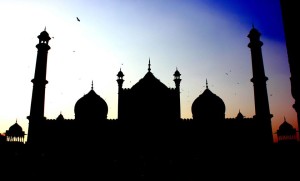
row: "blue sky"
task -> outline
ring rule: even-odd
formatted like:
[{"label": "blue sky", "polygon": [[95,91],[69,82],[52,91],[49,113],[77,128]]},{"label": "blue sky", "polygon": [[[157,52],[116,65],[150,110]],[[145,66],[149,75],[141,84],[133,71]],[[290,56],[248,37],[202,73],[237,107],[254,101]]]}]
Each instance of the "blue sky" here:
[{"label": "blue sky", "polygon": [[[240,110],[247,118],[255,115],[253,85],[250,81],[252,74],[250,50],[247,46],[249,42],[247,36],[253,25],[262,33],[261,39],[264,44],[262,48],[266,75],[269,79],[267,85],[269,95],[270,111],[274,116],[272,120],[274,133],[285,116],[288,121],[296,126],[296,114],[292,107],[293,101],[290,91],[289,73],[279,0],[246,0],[242,1],[234,0],[204,0],[200,1],[192,0],[121,0],[103,0],[93,1],[89,0],[65,1],[54,0],[50,1],[34,0],[22,1],[12,0],[0,2],[1,31],[0,52],[0,81],[2,85],[2,93],[0,97],[0,132],[4,132],[17,120],[27,133],[28,120],[26,118],[29,114],[31,101],[32,85],[31,80],[34,75],[37,50],[35,46],[38,42],[37,36],[45,28],[52,38],[49,43],[51,47],[48,56],[47,78],[49,82],[46,86],[45,116],[50,119],[55,119],[61,112],[67,119],[73,119],[75,102],[91,90],[91,82],[94,81],[94,89],[107,103],[109,107],[108,118],[117,118],[117,89],[116,74],[121,68],[125,76],[124,88],[130,88],[147,73],[149,57],[151,61],[151,70],[156,77],[169,87],[175,87],[173,80],[173,74],[177,67],[182,75],[181,96],[182,118],[191,118],[191,106],[194,100],[204,91],[206,78],[210,90],[222,98],[226,106],[226,118],[235,117]],[[80,19],[79,23],[76,18]]]}]

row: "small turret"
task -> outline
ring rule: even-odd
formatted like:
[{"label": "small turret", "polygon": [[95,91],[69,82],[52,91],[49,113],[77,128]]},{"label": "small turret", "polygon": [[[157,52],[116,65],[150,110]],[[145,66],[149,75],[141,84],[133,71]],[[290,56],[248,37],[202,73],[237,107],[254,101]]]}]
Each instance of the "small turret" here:
[{"label": "small turret", "polygon": [[180,75],[181,77],[181,75],[177,68],[176,69],[176,70],[173,75],[174,77],[174,81],[177,89],[178,88],[179,88],[181,80]]}]

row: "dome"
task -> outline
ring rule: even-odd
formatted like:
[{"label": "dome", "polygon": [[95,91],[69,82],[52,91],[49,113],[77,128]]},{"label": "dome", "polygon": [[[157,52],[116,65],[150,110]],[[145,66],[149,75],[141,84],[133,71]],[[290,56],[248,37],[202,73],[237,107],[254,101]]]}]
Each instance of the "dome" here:
[{"label": "dome", "polygon": [[280,125],[278,130],[277,133],[279,135],[292,135],[296,133],[296,129],[290,124],[289,124],[285,119],[284,122]]},{"label": "dome", "polygon": [[122,71],[121,72],[121,68],[117,75],[117,77],[121,77],[119,78],[124,77],[124,75]]},{"label": "dome", "polygon": [[239,110],[239,112],[236,117],[236,119],[240,120],[244,118],[244,116]]},{"label": "dome", "polygon": [[17,122],[11,126],[7,132],[6,130],[6,135],[9,136],[24,136],[25,133],[24,132],[22,129],[22,128]]},{"label": "dome", "polygon": [[177,68],[176,69],[176,70],[174,74],[172,74],[176,77],[182,76],[181,75]]},{"label": "dome", "polygon": [[96,93],[92,88],[89,93],[85,95],[76,102],[75,107],[75,119],[80,120],[90,121],[91,120],[102,120],[107,118],[108,108],[107,104],[100,96],[96,94]]},{"label": "dome", "polygon": [[153,92],[151,93],[160,92],[167,92],[169,90],[167,86],[165,85],[159,80],[149,71],[150,72],[147,72],[145,76],[136,83],[132,88],[133,91],[138,92],[144,92],[142,93],[149,92]]},{"label": "dome", "polygon": [[16,123],[12,125],[9,129],[10,132],[15,133],[22,133],[23,131],[21,126],[16,122]]},{"label": "dome", "polygon": [[148,71],[145,76],[141,79],[132,87],[132,91],[138,94],[144,94],[142,95],[149,93],[148,95],[163,95],[167,92],[169,91],[168,87],[161,82],[160,80],[155,77],[151,71],[150,65],[151,66],[150,62],[150,58],[149,57],[148,70]]},{"label": "dome", "polygon": [[40,40],[45,41],[49,41],[51,39],[47,31],[45,30],[43,31],[42,31],[38,37]]},{"label": "dome", "polygon": [[224,119],[225,115],[225,105],[222,99],[215,94],[211,92],[207,87],[206,90],[200,95],[195,99],[192,105],[192,109],[193,119],[208,119],[206,118],[213,119]]}]

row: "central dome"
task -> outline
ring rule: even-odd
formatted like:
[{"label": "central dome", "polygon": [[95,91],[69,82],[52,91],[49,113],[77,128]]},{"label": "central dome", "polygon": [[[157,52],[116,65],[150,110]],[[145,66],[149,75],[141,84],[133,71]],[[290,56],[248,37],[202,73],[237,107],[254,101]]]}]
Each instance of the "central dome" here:
[{"label": "central dome", "polygon": [[96,93],[92,88],[89,93],[85,95],[76,102],[75,107],[75,119],[80,120],[90,121],[91,120],[102,120],[107,118],[108,108],[107,104],[104,99],[103,99],[98,95]]},{"label": "central dome", "polygon": [[153,92],[151,93],[160,92],[166,92],[168,91],[168,87],[165,85],[152,74],[152,72],[147,72],[145,76],[136,83],[132,88],[133,91],[138,92],[144,92],[142,93],[149,92]]},{"label": "central dome", "polygon": [[213,93],[207,88],[206,89],[201,95],[200,95],[196,98],[192,105],[192,109],[193,119],[209,119],[216,120],[223,119],[225,116],[225,105],[223,101],[220,97]]}]

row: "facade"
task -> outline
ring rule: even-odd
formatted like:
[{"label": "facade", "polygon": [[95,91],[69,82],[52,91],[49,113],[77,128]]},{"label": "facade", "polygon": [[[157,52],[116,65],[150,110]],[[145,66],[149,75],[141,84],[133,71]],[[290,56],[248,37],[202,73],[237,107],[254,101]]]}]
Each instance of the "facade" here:
[{"label": "facade", "polygon": [[[222,99],[211,91],[206,82],[206,90],[199,97],[195,99],[191,107],[193,118],[184,120],[180,115],[180,89],[181,75],[177,68],[174,73],[174,88],[169,88],[157,79],[151,71],[151,63],[149,58],[148,66],[148,70],[143,78],[130,88],[123,88],[124,74],[121,70],[117,73],[118,93],[118,119],[114,120],[107,119],[108,107],[106,102],[93,89],[93,84],[89,93],[79,99],[74,107],[75,116],[75,120],[64,120],[63,115],[59,115],[56,120],[49,120],[44,117],[44,105],[46,82],[47,53],[50,48],[48,44],[50,38],[48,34],[45,30],[38,37],[40,42],[36,46],[38,50],[35,76],[33,80],[33,88],[31,110],[29,118],[28,144],[45,146],[49,145],[56,146],[56,144],[70,144],[74,145],[83,144],[88,141],[91,144],[97,144],[97,142],[107,143],[111,142],[118,143],[127,143],[135,147],[141,139],[144,147],[168,144],[185,144],[188,142],[195,142],[215,144],[273,144],[273,138],[271,124],[271,115],[269,109],[266,84],[267,78],[264,73],[264,71],[261,48],[263,44],[260,40],[260,33],[253,27],[248,36],[250,40],[249,47],[252,55],[253,75],[252,81],[254,85],[255,103],[256,115],[252,118],[245,119],[240,116],[236,119],[229,119],[225,118],[225,114],[226,106]],[[82,139],[76,136],[80,131],[84,135]]]},{"label": "facade", "polygon": [[[66,140],[74,145],[84,141],[75,136],[79,131],[90,136],[88,140],[93,141],[100,139],[101,132],[108,132],[123,135],[122,137],[132,134],[133,138],[126,138],[129,140],[135,140],[134,136],[139,135],[146,140],[150,140],[156,137],[160,141],[165,134],[175,138],[177,135],[182,134],[181,138],[191,134],[189,140],[193,138],[208,142],[227,144],[236,142],[246,144],[273,144],[273,135],[271,125],[271,115],[269,109],[266,84],[267,78],[264,73],[264,71],[261,48],[263,44],[260,40],[260,34],[258,30],[253,27],[248,36],[250,40],[248,46],[251,50],[253,75],[252,81],[254,85],[255,103],[256,114],[251,118],[244,118],[239,111],[237,118],[225,118],[226,106],[222,99],[211,91],[208,86],[208,82],[206,82],[206,88],[201,95],[195,99],[191,107],[193,118],[189,119],[181,118],[180,109],[180,89],[181,75],[177,68],[173,74],[175,87],[170,89],[152,74],[151,69],[151,63],[149,58],[148,66],[148,70],[143,78],[130,88],[123,88],[124,74],[121,70],[117,73],[118,95],[118,119],[114,120],[107,119],[108,107],[106,102],[93,89],[93,84],[89,93],[79,99],[74,107],[75,116],[75,120],[65,120],[63,115],[59,115],[56,120],[50,120],[44,117],[44,109],[45,91],[47,82],[46,78],[47,56],[50,46],[48,45],[50,38],[49,34],[45,30],[38,36],[39,42],[36,46],[38,50],[37,55],[35,74],[34,79],[32,79],[33,87],[30,114],[28,117],[29,123],[28,137],[27,144],[38,145],[57,144],[61,142],[66,143]],[[114,135],[109,138],[113,139]]]},{"label": "facade", "polygon": [[30,114],[28,117],[29,122],[28,137],[26,144],[41,147],[54,147],[58,145],[78,146],[79,145],[97,145],[98,142],[105,145],[113,142],[115,146],[119,146],[125,143],[134,147],[138,145],[145,147],[167,146],[182,145],[188,146],[195,145],[194,142],[204,144],[235,144],[244,145],[249,144],[268,145],[273,144],[273,134],[271,124],[272,115],[270,113],[267,93],[266,82],[268,79],[265,75],[261,47],[263,44],[260,40],[260,33],[254,26],[247,35],[250,40],[248,46],[251,50],[253,77],[251,80],[254,86],[255,104],[256,115],[251,118],[246,118],[239,112],[236,118],[225,118],[226,106],[222,99],[211,91],[206,81],[206,89],[194,101],[191,107],[193,118],[189,119],[181,118],[180,107],[180,90],[181,74],[177,68],[173,74],[174,88],[169,88],[160,81],[151,71],[151,63],[149,58],[148,66],[148,70],[143,78],[130,88],[123,88],[124,74],[121,69],[117,74],[118,94],[118,119],[114,120],[107,119],[108,107],[104,99],[93,90],[93,83],[90,91],[82,97],[78,99],[74,107],[75,119],[65,119],[61,113],[55,120],[44,118],[44,105],[46,84],[49,82],[46,79],[47,56],[50,49],[49,42],[51,38],[46,30],[42,31],[38,37],[39,43],[35,46],[38,50],[37,54],[35,74],[32,80],[33,86]]},{"label": "facade", "polygon": [[[117,74],[118,94],[118,119],[107,119],[108,107],[104,99],[93,90],[93,83],[90,91],[78,100],[74,106],[75,119],[67,119],[61,114],[55,119],[47,119],[44,115],[44,106],[46,83],[47,54],[50,49],[49,43],[50,37],[45,29],[38,37],[36,67],[33,82],[33,87],[29,119],[28,138],[26,143],[0,149],[0,155],[6,155],[4,162],[7,167],[29,163],[33,163],[33,167],[18,169],[19,175],[14,175],[14,169],[8,169],[6,173],[14,176],[25,175],[29,178],[39,178],[49,174],[54,180],[59,174],[67,178],[80,176],[105,178],[109,176],[113,180],[127,179],[140,180],[146,179],[154,180],[158,178],[186,180],[190,178],[200,178],[194,168],[199,170],[201,166],[191,167],[194,162],[203,165],[214,163],[222,164],[234,161],[234,169],[240,169],[238,165],[257,164],[257,156],[266,156],[265,153],[270,153],[269,147],[273,147],[273,133],[271,125],[272,114],[270,114],[266,82],[269,78],[265,77],[261,48],[260,33],[254,26],[248,34],[252,63],[253,77],[250,81],[254,84],[255,110],[256,114],[251,118],[245,118],[242,113],[238,112],[236,118],[225,118],[226,106],[223,100],[210,89],[207,80],[205,90],[192,102],[191,109],[193,118],[187,119],[181,117],[180,108],[180,90],[181,74],[177,68],[174,73],[174,88],[169,88],[157,79],[151,71],[151,63],[149,58],[148,67],[145,76],[130,88],[123,88],[124,74],[121,69]],[[17,135],[17,142],[25,135],[21,128],[14,125],[13,127],[18,133],[14,134],[7,132],[7,142],[14,142]],[[242,162],[236,154],[237,151],[245,153],[254,150],[250,155],[255,156],[254,160],[244,156]],[[263,158],[268,159],[273,158],[271,154]],[[215,150],[222,150],[222,153],[215,154]],[[208,157],[210,161],[203,161]],[[55,164],[55,169],[51,166]]]}]

